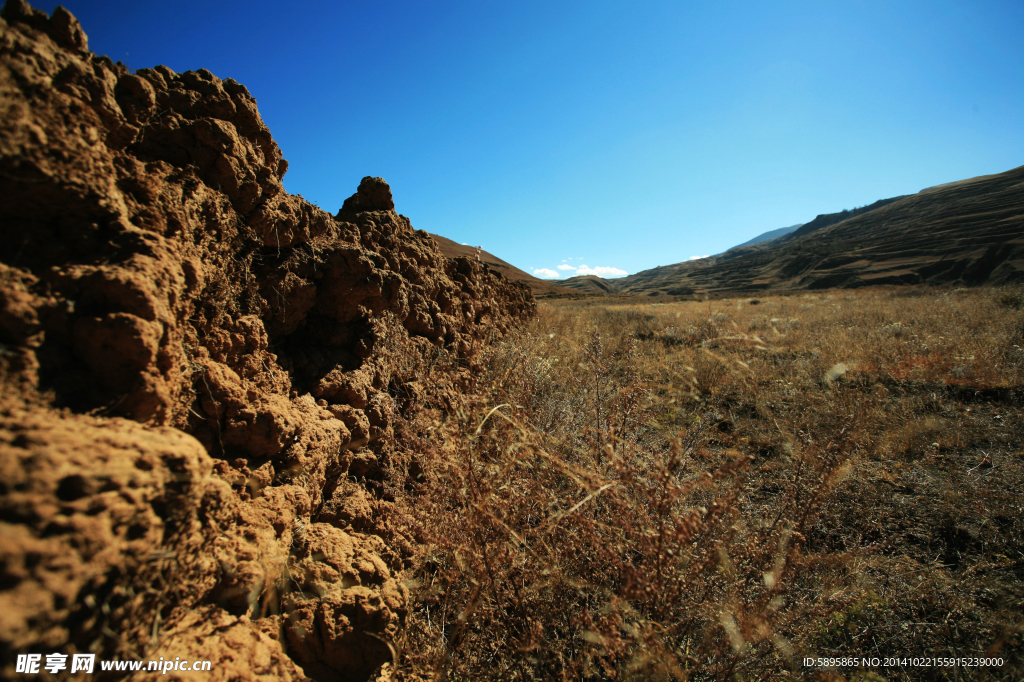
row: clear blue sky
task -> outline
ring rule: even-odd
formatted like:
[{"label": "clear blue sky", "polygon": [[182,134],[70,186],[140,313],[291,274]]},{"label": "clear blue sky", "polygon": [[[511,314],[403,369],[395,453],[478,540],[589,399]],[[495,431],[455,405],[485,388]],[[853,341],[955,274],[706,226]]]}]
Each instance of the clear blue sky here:
[{"label": "clear blue sky", "polygon": [[136,68],[165,64],[176,71],[204,68],[247,85],[290,164],[285,188],[335,212],[364,175],[382,176],[391,184],[398,211],[410,217],[414,226],[483,248],[527,271],[582,265],[632,272],[725,250],[762,232],[945,182],[1002,171],[1024,164],[1024,2],[595,2],[192,2],[65,1],[82,23],[93,49]]}]

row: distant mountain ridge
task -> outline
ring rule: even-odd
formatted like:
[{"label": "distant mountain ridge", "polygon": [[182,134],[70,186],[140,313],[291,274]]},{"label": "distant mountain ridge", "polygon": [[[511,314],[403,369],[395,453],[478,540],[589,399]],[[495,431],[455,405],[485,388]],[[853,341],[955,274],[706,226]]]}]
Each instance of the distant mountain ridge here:
[{"label": "distant mountain ridge", "polygon": [[804,225],[804,222],[787,227],[780,228],[763,233],[741,244],[730,248],[729,250],[748,246],[773,240],[782,237],[791,233]]},{"label": "distant mountain ridge", "polygon": [[726,293],[853,287],[883,284],[925,284],[958,283],[970,285],[1024,282],[1024,165],[1006,172],[947,183],[922,190],[916,194],[880,200],[868,206],[832,214],[825,214],[781,237],[743,244],[716,256],[659,267],[612,280],[572,278],[561,284],[590,294],[607,289],[607,293],[687,296]]}]

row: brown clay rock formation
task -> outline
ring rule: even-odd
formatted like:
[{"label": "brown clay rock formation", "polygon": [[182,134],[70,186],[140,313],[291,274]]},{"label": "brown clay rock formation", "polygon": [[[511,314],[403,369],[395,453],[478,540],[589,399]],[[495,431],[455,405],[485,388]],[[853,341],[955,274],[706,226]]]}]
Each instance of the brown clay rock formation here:
[{"label": "brown clay rock formation", "polygon": [[288,167],[245,86],[202,70],[178,74],[163,66],[134,72],[88,51],[86,35],[72,15],[59,7],[50,17],[19,0],[8,0],[0,16],[0,506],[0,674],[12,676],[16,653],[98,653],[100,659],[192,658],[212,661],[212,679],[363,680],[390,657],[388,646],[405,616],[407,595],[399,577],[409,544],[388,521],[390,484],[402,446],[394,437],[395,417],[429,392],[415,375],[415,360],[440,353],[460,358],[465,369],[429,391],[439,395],[466,385],[481,342],[504,333],[532,309],[530,292],[468,259],[445,259],[429,236],[396,213],[389,186],[380,178],[365,178],[335,217],[284,191],[280,180]]}]

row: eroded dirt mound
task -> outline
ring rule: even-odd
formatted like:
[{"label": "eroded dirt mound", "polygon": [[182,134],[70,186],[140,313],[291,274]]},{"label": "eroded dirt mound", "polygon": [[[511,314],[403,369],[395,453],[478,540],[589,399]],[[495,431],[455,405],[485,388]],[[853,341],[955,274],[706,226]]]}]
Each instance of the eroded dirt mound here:
[{"label": "eroded dirt mound", "polygon": [[[470,381],[479,347],[533,311],[530,292],[468,259],[445,259],[429,236],[396,213],[389,186],[380,178],[365,178],[335,217],[282,190],[287,165],[245,86],[202,70],[178,74],[163,66],[135,72],[91,53],[77,20],[60,7],[50,17],[19,0],[8,0],[0,16],[0,364],[3,398],[0,408],[0,656],[9,676],[17,653],[98,653],[100,659],[178,657],[213,661],[212,679],[365,679],[390,658],[388,646],[405,616],[407,594],[399,578],[410,542],[389,523],[389,488],[416,457],[393,438],[396,416],[429,396],[435,409]],[[462,368],[427,387],[417,380],[416,363],[443,356]]]}]

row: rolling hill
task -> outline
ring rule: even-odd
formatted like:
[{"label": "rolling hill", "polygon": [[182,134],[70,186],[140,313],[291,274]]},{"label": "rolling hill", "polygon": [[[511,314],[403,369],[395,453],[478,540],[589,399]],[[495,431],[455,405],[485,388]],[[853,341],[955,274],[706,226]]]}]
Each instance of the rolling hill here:
[{"label": "rolling hill", "polygon": [[569,278],[562,281],[563,286],[574,290],[578,292],[582,292],[590,294],[611,294],[618,293],[617,279],[606,279],[593,275],[583,275]]}]

